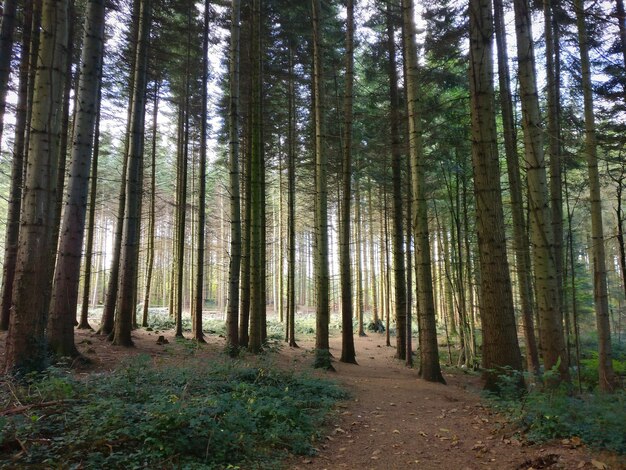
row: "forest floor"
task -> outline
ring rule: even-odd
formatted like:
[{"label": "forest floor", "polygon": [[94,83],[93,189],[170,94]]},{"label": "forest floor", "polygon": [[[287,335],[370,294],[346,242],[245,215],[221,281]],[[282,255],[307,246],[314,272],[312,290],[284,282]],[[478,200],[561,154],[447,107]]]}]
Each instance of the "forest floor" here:
[{"label": "forest floor", "polygon": [[[318,453],[314,456],[293,456],[285,462],[285,467],[294,470],[341,469],[403,469],[407,468],[448,470],[493,469],[626,469],[626,463],[622,457],[591,452],[575,438],[538,445],[527,444],[503,417],[494,412],[481,396],[480,379],[477,375],[450,368],[443,371],[447,385],[430,383],[418,378],[417,370],[405,367],[403,362],[394,359],[395,347],[386,347],[384,334],[368,333],[367,337],[355,337],[358,366],[334,361],[335,372],[312,371],[314,337],[300,337],[298,349],[280,345],[266,357],[270,363],[280,367],[304,371],[339,382],[352,397],[339,404],[335,413],[331,415],[317,445]],[[82,374],[113,369],[125,357],[148,353],[156,364],[178,363],[186,360],[194,343],[175,341],[173,331],[147,331],[142,329],[132,332],[136,348],[115,347],[103,338],[87,330],[77,330],[76,341],[79,350],[94,362],[76,372]],[[215,335],[207,336],[208,344],[197,349],[194,354],[208,357],[223,355],[224,339]],[[341,355],[341,337],[334,334],[331,338],[331,352],[336,359]],[[3,359],[5,333],[0,333],[0,363]],[[158,335],[164,335],[168,344],[157,344]]]}]

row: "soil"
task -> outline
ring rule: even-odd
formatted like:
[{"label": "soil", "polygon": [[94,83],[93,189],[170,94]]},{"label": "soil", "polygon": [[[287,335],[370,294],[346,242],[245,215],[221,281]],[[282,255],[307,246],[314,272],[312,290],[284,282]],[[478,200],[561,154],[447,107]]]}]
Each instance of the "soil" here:
[{"label": "soil", "polygon": [[[480,395],[480,377],[455,369],[444,370],[447,385],[431,383],[419,379],[417,370],[405,367],[403,362],[394,359],[395,348],[385,346],[385,336],[371,332],[367,337],[355,337],[358,366],[334,361],[335,372],[312,371],[314,338],[305,338],[298,341],[300,348],[279,347],[269,357],[280,367],[311,371],[316,375],[336,380],[350,393],[351,398],[339,404],[323,432],[323,437],[317,444],[317,456],[291,456],[285,463],[285,467],[293,470],[350,469],[426,469],[459,470],[490,469],[626,469],[626,460],[621,456],[593,453],[575,438],[538,445],[528,445],[505,420],[486,405]],[[103,338],[88,330],[76,330],[76,342],[79,350],[92,360],[91,364],[78,367],[77,374],[111,370],[125,357],[148,353],[156,364],[178,362],[189,356],[187,345],[175,341],[173,331],[154,331],[136,330],[133,334],[134,348],[115,347]],[[216,336],[207,336],[208,343],[196,352],[208,357],[223,353],[224,339]],[[341,337],[331,337],[331,352],[337,359],[341,352]],[[0,333],[0,364],[3,360],[5,333]],[[166,341],[156,342],[161,335]]]}]

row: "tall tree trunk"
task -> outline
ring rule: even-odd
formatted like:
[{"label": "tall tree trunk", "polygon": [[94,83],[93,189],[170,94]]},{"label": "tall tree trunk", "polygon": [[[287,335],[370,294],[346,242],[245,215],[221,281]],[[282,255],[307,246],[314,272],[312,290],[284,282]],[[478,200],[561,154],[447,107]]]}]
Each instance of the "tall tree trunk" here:
[{"label": "tall tree trunk", "polygon": [[364,329],[364,304],[363,281],[363,249],[364,245],[363,241],[362,228],[361,199],[359,174],[358,169],[355,180],[355,245],[356,249],[355,256],[356,273],[357,307],[358,333],[359,337],[366,336]]},{"label": "tall tree trunk", "polygon": [[554,255],[557,280],[559,306],[563,315],[563,222],[561,168],[560,89],[561,85],[560,74],[560,46],[558,36],[558,29],[553,21],[552,0],[544,0],[544,15],[545,23],[544,32],[546,47],[546,66],[547,124],[547,134],[548,144],[547,149],[550,167],[550,188],[552,223],[552,229],[554,236]]},{"label": "tall tree trunk", "polygon": [[321,0],[312,0],[313,56],[313,87],[315,144],[315,254],[316,314],[315,368],[333,369],[329,348],[329,330],[328,326],[330,317],[329,304],[329,272],[328,249],[327,182],[327,158],[323,132],[324,132],[323,121],[323,63],[321,5]]},{"label": "tall tree trunk", "polygon": [[568,364],[563,334],[562,317],[559,308],[559,293],[554,255],[554,237],[550,226],[551,220],[543,146],[542,130],[536,80],[534,49],[532,38],[530,10],[528,0],[514,0],[515,19],[521,100],[522,106],[522,117],[529,200],[531,243],[533,250],[534,273],[540,326],[541,343],[544,366],[547,371],[557,366],[561,380],[569,380]]},{"label": "tall tree trunk", "polygon": [[31,56],[30,51],[33,40],[32,36],[33,24],[33,4],[27,3],[24,13],[24,25],[22,33],[22,53],[20,58],[19,83],[16,112],[15,135],[13,151],[13,157],[11,161],[11,176],[6,223],[6,227],[0,311],[0,331],[8,330],[17,257],[24,164],[26,149],[27,108],[29,85],[29,73],[30,67],[35,68],[35,64],[31,64]]},{"label": "tall tree trunk", "polygon": [[[102,83],[100,82],[97,99],[97,110],[94,134],[93,151],[91,170],[89,193],[89,211],[87,225],[87,235],[84,259],[85,268],[80,319],[78,329],[92,329],[88,321],[90,300],[92,272],[92,267],[94,256],[93,248],[96,231],[95,222],[97,196],[98,186],[97,182],[98,174],[98,169],[100,129],[101,109]],[[96,276],[94,286],[97,292],[98,277]],[[99,65],[102,67],[102,60]]]},{"label": "tall tree trunk", "polygon": [[605,392],[611,392],[617,387],[612,364],[610,322],[608,299],[607,273],[604,242],[602,208],[598,163],[591,72],[591,67],[589,55],[589,41],[585,21],[584,0],[574,0],[576,15],[581,64],[584,105],[585,137],[585,152],[587,160],[590,197],[592,256],[593,254],[594,288],[594,299],[598,337],[598,357],[599,389]]},{"label": "tall tree trunk", "polygon": [[340,227],[340,258],[341,280],[342,330],[342,351],[340,361],[347,363],[356,363],[356,357],[353,333],[352,282],[350,243],[351,199],[352,193],[351,183],[352,175],[352,135],[353,101],[354,61],[354,49],[353,45],[354,31],[354,0],[347,0],[346,39],[346,59],[344,109],[342,184],[342,197]]},{"label": "tall tree trunk", "polygon": [[188,2],[188,30],[185,72],[185,88],[184,95],[181,99],[181,140],[178,165],[179,176],[179,186],[177,190],[177,257],[178,261],[176,266],[177,284],[176,324],[175,337],[183,337],[182,318],[182,313],[184,305],[184,274],[187,270],[185,266],[186,225],[187,217],[187,191],[189,156],[189,143],[190,83],[191,18],[193,5]]},{"label": "tall tree trunk", "polygon": [[240,34],[240,0],[232,0],[231,9],[230,67],[229,72],[230,76],[229,89],[229,161],[230,177],[229,188],[230,192],[231,246],[229,273],[227,319],[227,347],[232,355],[236,352],[240,344],[238,328],[239,302],[239,283],[241,267],[241,251],[242,247],[240,198],[239,155],[239,66],[240,48],[239,44]]},{"label": "tall tree trunk", "polygon": [[372,184],[371,179],[368,183],[368,218],[369,252],[370,281],[371,279],[370,288],[372,307],[372,322],[377,330],[379,321],[377,290],[376,271],[374,240],[373,218],[372,197],[371,188]]},{"label": "tall tree trunk", "polygon": [[251,124],[250,181],[251,185],[249,202],[251,211],[250,228],[250,308],[248,349],[254,353],[258,353],[262,346],[262,305],[264,301],[263,284],[262,278],[263,274],[263,238],[262,234],[263,216],[263,192],[262,183],[264,169],[262,165],[262,129],[261,96],[262,92],[260,31],[261,25],[261,0],[253,0],[252,7],[252,15],[251,56],[252,62],[251,85],[251,111],[250,118]]},{"label": "tall tree trunk", "polygon": [[[10,74],[11,70],[11,62],[14,39],[15,24],[17,7],[18,0],[4,0],[2,7],[2,21],[0,27],[0,145],[1,147],[4,125],[4,119]],[[28,20],[25,14],[25,26]],[[28,50],[25,55],[28,56]]]},{"label": "tall tree trunk", "polygon": [[534,374],[538,374],[540,365],[534,326],[533,297],[529,244],[527,233],[522,196],[522,186],[517,149],[517,140],[510,85],[504,15],[502,0],[494,0],[494,10],[495,30],[498,59],[498,70],[500,102],[503,126],[504,145],[507,167],[513,224],[513,242],[516,269],[526,350],[526,359],[528,371]]},{"label": "tall tree trunk", "polygon": [[[97,333],[106,335],[108,339],[113,340],[115,314],[117,306],[122,247],[124,231],[124,220],[126,208],[126,182],[128,173],[130,140],[133,105],[132,101],[134,96],[136,59],[137,54],[133,54],[129,77],[129,88],[130,104],[127,109],[127,116],[126,135],[122,160],[121,182],[116,213],[117,217],[115,228],[110,272],[106,289],[101,323]],[[133,0],[133,17],[140,18],[140,0]],[[139,40],[139,26],[134,26],[132,30],[133,44],[137,45]]]},{"label": "tall tree trunk", "polygon": [[493,81],[493,29],[492,6],[490,0],[470,0],[470,83],[474,185],[476,200],[476,220],[481,278],[482,304],[481,315],[483,331],[483,366],[487,389],[494,390],[498,388],[498,376],[510,369],[519,371],[523,368],[517,339],[512,291],[507,256],[497,143]]},{"label": "tall tree trunk", "polygon": [[390,106],[390,121],[392,182],[393,190],[393,209],[392,214],[393,229],[392,233],[393,267],[395,294],[396,346],[396,358],[406,361],[406,311],[407,307],[403,228],[402,180],[401,163],[402,157],[399,127],[399,110],[400,112],[396,56],[396,47],[394,33],[393,15],[391,9],[391,2],[387,2],[387,35],[388,67]]},{"label": "tall tree trunk", "polygon": [[295,77],[293,51],[294,45],[290,41],[289,46],[289,62],[288,105],[288,196],[287,202],[288,210],[287,230],[288,246],[287,289],[287,339],[290,347],[298,347],[295,338],[296,289],[295,284],[296,258],[296,190],[295,186],[296,168],[296,130]]},{"label": "tall tree trunk", "polygon": [[414,21],[414,0],[402,0],[404,42],[406,50],[405,56],[407,61],[406,72],[407,102],[409,126],[409,141],[411,164],[413,225],[414,229],[418,294],[418,316],[420,348],[420,377],[429,381],[445,383],[439,363],[439,359],[434,302],[432,287],[431,258],[425,185],[426,162],[424,158],[418,100],[420,95],[418,88],[419,84],[416,39],[416,29]]},{"label": "tall tree trunk", "polygon": [[96,119],[98,112],[98,92],[101,81],[101,62],[103,57],[105,8],[103,0],[89,0],[85,18],[83,49],[80,64],[76,117],[71,157],[70,175],[61,225],[61,232],[47,330],[49,345],[54,355],[75,357],[79,355],[74,342],[74,327],[77,309],[81,258],[83,245],[89,183]]},{"label": "tall tree trunk", "polygon": [[159,92],[160,84],[159,80],[155,80],[153,104],[152,130],[151,166],[149,220],[149,224],[147,237],[148,241],[147,253],[146,278],[142,316],[142,327],[148,327],[148,312],[150,300],[155,253],[156,198],[156,161],[157,139],[158,120],[159,98]]},{"label": "tall tree trunk", "polygon": [[132,346],[131,332],[135,306],[135,291],[138,268],[136,264],[136,256],[139,248],[140,230],[140,213],[139,209],[142,189],[142,170],[145,118],[145,101],[147,78],[147,64],[152,5],[152,0],[141,0],[140,13],[140,21],[138,29],[138,40],[135,53],[135,66],[133,84],[133,95],[128,140],[129,138],[128,164],[126,180],[126,197],[122,247],[120,259],[120,273],[117,305],[118,313],[115,319],[113,344],[123,346]]},{"label": "tall tree trunk", "polygon": [[[205,232],[206,192],[207,134],[208,102],[208,93],[207,89],[208,75],[208,58],[210,7],[210,0],[205,0],[204,9],[204,16],[202,74],[201,115],[200,144],[199,179],[197,245],[197,269],[195,283],[195,316],[193,336],[196,341],[205,343],[202,326],[203,297],[204,273],[205,243]],[[233,331],[237,332],[236,324]]]},{"label": "tall tree trunk", "polygon": [[63,89],[65,81],[65,68],[68,34],[68,0],[44,0],[42,8],[42,28],[35,80],[32,117],[30,124],[32,131],[29,144],[29,162],[26,171],[14,287],[12,310],[6,342],[4,372],[39,370],[46,366],[47,347],[45,333],[48,306],[45,301],[49,298],[52,280],[52,274],[49,269],[54,252],[55,242],[51,237],[57,193],[56,182],[61,130]]}]

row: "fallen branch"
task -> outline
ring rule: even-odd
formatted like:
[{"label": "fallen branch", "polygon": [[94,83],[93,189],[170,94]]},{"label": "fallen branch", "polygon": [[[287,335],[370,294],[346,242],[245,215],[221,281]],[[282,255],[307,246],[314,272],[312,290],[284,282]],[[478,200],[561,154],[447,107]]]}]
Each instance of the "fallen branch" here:
[{"label": "fallen branch", "polygon": [[6,409],[0,412],[0,416],[7,416],[19,414],[34,409],[46,408],[52,406],[64,404],[72,402],[76,402],[78,400],[71,400],[68,399],[64,400],[58,400],[52,401],[19,406],[12,408]]}]

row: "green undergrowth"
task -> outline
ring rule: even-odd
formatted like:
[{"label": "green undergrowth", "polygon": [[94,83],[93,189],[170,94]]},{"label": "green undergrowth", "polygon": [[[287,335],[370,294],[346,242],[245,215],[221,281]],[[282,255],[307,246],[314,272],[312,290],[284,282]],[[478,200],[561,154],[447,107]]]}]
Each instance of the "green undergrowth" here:
[{"label": "green undergrowth", "polygon": [[539,443],[554,439],[562,439],[576,437],[592,448],[611,451],[620,454],[626,454],[626,391],[620,390],[612,394],[595,393],[574,394],[569,386],[553,389],[535,386],[520,396],[520,390],[515,385],[516,377],[504,378],[499,395],[490,395],[489,399],[493,406],[503,412],[513,423],[527,441]]},{"label": "green undergrowth", "polygon": [[146,356],[128,361],[113,373],[91,374],[79,380],[62,370],[52,369],[43,375],[19,382],[7,381],[1,384],[5,412],[0,414],[0,468],[36,467],[41,468],[277,468],[277,462],[287,453],[310,454],[314,452],[313,444],[324,418],[335,402],[346,397],[345,392],[331,382],[278,370],[270,366],[251,366],[238,362],[193,362],[174,367],[155,367]]}]

